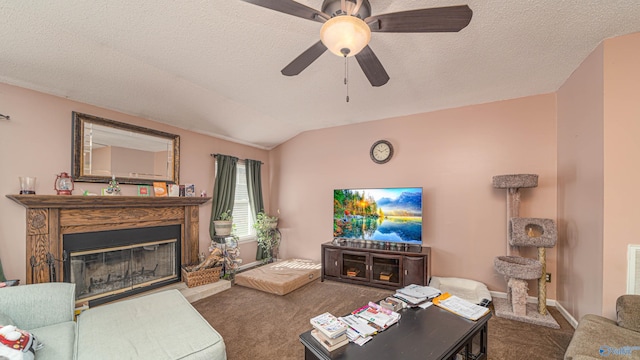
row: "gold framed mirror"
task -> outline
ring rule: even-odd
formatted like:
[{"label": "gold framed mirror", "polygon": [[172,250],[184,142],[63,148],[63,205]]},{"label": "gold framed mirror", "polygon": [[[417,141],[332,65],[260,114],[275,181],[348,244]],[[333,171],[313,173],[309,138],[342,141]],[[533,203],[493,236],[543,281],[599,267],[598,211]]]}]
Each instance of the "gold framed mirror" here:
[{"label": "gold framed mirror", "polygon": [[107,182],[114,176],[119,183],[128,184],[151,184],[155,181],[163,181],[169,183],[179,183],[179,161],[180,137],[177,135],[80,113],[73,111],[72,158],[72,175],[75,182]]}]

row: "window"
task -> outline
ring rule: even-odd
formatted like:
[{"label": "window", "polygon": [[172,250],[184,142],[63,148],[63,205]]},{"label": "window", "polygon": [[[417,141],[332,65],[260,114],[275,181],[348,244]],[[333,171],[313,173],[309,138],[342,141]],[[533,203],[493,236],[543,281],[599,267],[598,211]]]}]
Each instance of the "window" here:
[{"label": "window", "polygon": [[247,182],[246,181],[246,168],[244,162],[239,161],[237,165],[236,187],[234,207],[233,210],[233,222],[235,226],[235,233],[239,236],[241,240],[255,240],[255,230],[253,227],[253,218],[249,202]]}]

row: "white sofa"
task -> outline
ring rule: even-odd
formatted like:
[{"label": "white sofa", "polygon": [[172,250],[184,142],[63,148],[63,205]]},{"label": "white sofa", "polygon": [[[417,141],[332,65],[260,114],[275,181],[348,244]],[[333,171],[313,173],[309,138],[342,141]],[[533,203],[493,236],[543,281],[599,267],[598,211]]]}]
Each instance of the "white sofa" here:
[{"label": "white sofa", "polygon": [[74,320],[75,285],[67,283],[45,283],[39,284],[0,288],[0,325],[14,325],[21,329],[32,332],[44,347],[36,352],[36,360],[58,360],[147,359],[151,360],[198,359],[226,360],[225,344],[222,338],[177,290],[164,291],[132,299],[112,303],[92,308],[83,312]]}]

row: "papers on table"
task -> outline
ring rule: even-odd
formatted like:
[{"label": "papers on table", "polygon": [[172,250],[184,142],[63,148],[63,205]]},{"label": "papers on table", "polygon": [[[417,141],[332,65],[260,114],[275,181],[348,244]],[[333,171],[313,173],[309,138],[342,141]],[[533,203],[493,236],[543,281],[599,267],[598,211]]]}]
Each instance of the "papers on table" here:
[{"label": "papers on table", "polygon": [[456,314],[475,321],[490,311],[490,309],[470,302],[448,293],[443,293],[443,294],[433,299],[433,304]]},{"label": "papers on table", "polygon": [[[364,337],[372,335],[376,333],[377,329],[369,325],[367,321],[355,315],[348,315],[339,319],[349,326],[349,327],[360,335]],[[348,337],[349,335],[348,331],[347,333]]]},{"label": "papers on table", "polygon": [[425,302],[419,305],[420,308],[425,309],[430,306],[434,304],[433,303],[428,301]]},{"label": "papers on table", "polygon": [[417,306],[441,294],[440,290],[432,287],[427,286],[423,286],[413,284],[397,290],[394,297],[398,298],[406,302],[410,306]]},{"label": "papers on table", "polygon": [[367,321],[370,326],[375,328],[379,331],[381,331],[396,323],[400,317],[399,313],[392,311],[370,301],[368,304],[352,312],[352,315],[356,315],[358,317]]},{"label": "papers on table", "polygon": [[416,298],[432,298],[437,296],[441,294],[440,290],[429,286],[423,286],[412,284],[397,290],[399,293]]},{"label": "papers on table", "polygon": [[340,321],[348,326],[347,333],[349,340],[361,346],[365,343],[371,340],[372,336],[386,329],[400,320],[400,314],[370,301],[367,305],[353,311],[350,315],[338,318]]}]

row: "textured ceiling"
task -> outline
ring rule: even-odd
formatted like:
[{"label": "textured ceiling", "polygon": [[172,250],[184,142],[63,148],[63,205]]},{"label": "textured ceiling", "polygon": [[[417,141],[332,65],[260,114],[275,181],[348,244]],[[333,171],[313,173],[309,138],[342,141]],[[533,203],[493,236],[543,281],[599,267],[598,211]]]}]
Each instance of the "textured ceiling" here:
[{"label": "textured ceiling", "polygon": [[[467,1],[433,0],[370,0],[373,15],[422,8],[468,4],[474,13],[470,25],[458,33],[407,34],[373,33],[370,45],[392,78],[385,86],[375,88],[370,85],[354,59],[350,63],[350,103],[345,103],[344,60],[327,52],[295,78],[282,76],[280,70],[319,39],[320,23],[282,14],[238,0],[182,1],[169,0],[37,1],[0,0],[0,81],[170,124],[183,128],[264,148],[271,148],[304,131],[550,92],[555,91],[594,48],[605,38],[640,31],[640,0],[513,0],[473,0]],[[319,10],[322,0],[300,0],[305,5]]]}]

